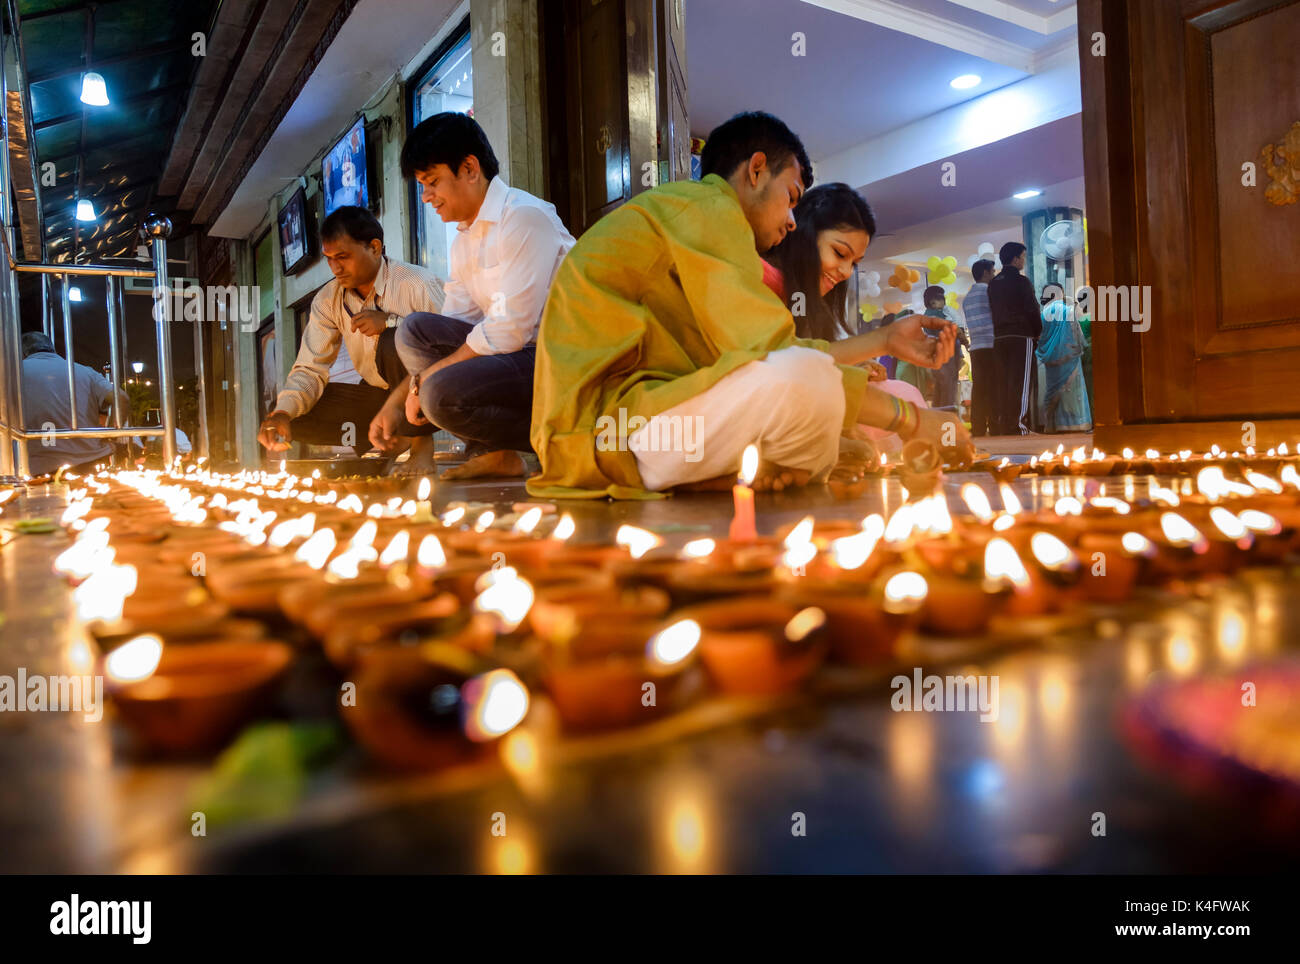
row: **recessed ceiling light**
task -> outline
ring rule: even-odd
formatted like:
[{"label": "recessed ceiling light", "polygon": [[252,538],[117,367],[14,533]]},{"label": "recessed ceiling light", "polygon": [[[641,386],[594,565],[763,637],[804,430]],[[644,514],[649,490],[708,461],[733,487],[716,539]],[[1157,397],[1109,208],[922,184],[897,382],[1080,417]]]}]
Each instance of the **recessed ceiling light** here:
[{"label": "recessed ceiling light", "polygon": [[1018,199],[1028,199],[1042,195],[1042,191],[1037,189],[1030,189],[1013,194],[1013,198]]},{"label": "recessed ceiling light", "polygon": [[81,199],[77,201],[76,214],[76,219],[83,222],[96,220],[97,216],[95,212],[91,201],[87,199]]},{"label": "recessed ceiling light", "polygon": [[950,86],[955,89],[962,90],[972,88],[980,84],[982,79],[979,75],[971,74],[965,74],[957,77],[950,81]]},{"label": "recessed ceiling light", "polygon": [[81,302],[83,299],[81,289],[74,286],[69,288],[68,297],[70,302]]},{"label": "recessed ceiling light", "polygon": [[83,77],[80,99],[83,103],[94,106],[106,106],[110,104],[104,79],[98,72],[87,72]]}]

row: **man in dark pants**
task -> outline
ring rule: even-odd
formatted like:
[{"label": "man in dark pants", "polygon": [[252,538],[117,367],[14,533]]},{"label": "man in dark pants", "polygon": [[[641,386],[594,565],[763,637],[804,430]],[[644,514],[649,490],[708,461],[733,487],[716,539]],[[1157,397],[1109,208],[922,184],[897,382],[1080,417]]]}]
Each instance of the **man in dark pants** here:
[{"label": "man in dark pants", "polygon": [[[399,321],[409,314],[441,310],[443,299],[442,285],[430,271],[385,256],[382,227],[372,213],[362,207],[342,206],[330,214],[321,226],[321,249],[335,277],[315,295],[298,355],[272,412],[262,424],[257,438],[270,452],[284,451],[294,439],[321,445],[352,446],[361,454],[376,440],[370,424],[386,409],[395,407],[400,417],[389,422],[391,430],[378,448],[397,453],[416,436],[430,436],[435,429],[430,425],[414,426],[400,416],[409,378],[394,341]],[[354,385],[330,383],[329,372],[341,348],[346,350],[362,382]]]},{"label": "man in dark pants", "polygon": [[1017,242],[1007,242],[999,251],[1003,270],[988,283],[988,297],[995,337],[994,350],[997,368],[997,395],[994,432],[1003,435],[1031,435],[1027,422],[1035,342],[1042,330],[1040,308],[1030,280],[1021,274],[1025,264],[1026,246]]},{"label": "man in dark pants", "polygon": [[988,283],[994,275],[994,263],[990,260],[980,259],[971,266],[974,283],[964,297],[962,308],[970,338],[972,391],[971,406],[971,436],[984,436],[996,434],[995,401],[999,383],[996,365],[994,332],[988,297]]},{"label": "man in dark pants", "polygon": [[[420,183],[422,201],[431,205],[443,221],[459,225],[450,250],[446,300],[440,313],[415,313],[404,319],[397,335],[397,348],[411,376],[404,417],[418,425],[424,418],[466,441],[467,463],[443,473],[443,479],[525,475],[522,453],[531,453],[530,433],[537,330],[555,272],[574,242],[550,203],[509,185],[499,176],[499,164],[481,127],[469,116],[448,111],[423,120],[408,136],[401,155],[402,173]],[[381,416],[372,429],[381,435],[388,430]]]}]

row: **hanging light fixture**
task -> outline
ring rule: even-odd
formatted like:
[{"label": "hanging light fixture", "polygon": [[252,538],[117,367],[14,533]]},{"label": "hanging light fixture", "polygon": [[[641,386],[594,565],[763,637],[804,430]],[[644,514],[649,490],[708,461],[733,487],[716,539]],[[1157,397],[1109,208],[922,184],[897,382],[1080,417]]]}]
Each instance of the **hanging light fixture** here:
[{"label": "hanging light fixture", "polygon": [[76,220],[84,222],[96,221],[97,215],[90,200],[86,199],[79,199],[76,208]]},{"label": "hanging light fixture", "polygon": [[98,72],[88,72],[83,75],[80,99],[83,103],[93,106],[106,106],[110,104],[104,79]]},{"label": "hanging light fixture", "polygon": [[68,298],[69,302],[81,302],[83,299],[81,289],[75,286],[69,287]]}]

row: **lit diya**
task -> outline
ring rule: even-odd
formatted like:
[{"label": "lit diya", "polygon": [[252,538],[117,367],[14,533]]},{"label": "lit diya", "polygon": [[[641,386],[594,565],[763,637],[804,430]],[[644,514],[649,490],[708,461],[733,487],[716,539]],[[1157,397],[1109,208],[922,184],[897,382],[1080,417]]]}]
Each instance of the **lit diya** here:
[{"label": "lit diya", "polygon": [[289,646],[272,640],[215,642],[166,647],[157,636],[143,635],[122,644],[104,657],[103,672],[119,716],[148,747],[166,753],[206,752],[225,744],[239,729],[264,709],[292,657]]},{"label": "lit diya", "polygon": [[700,657],[711,678],[722,692],[752,695],[773,695],[797,689],[823,661],[827,647],[825,613],[813,607],[803,609],[765,597],[750,596],[702,604],[677,613],[680,617],[694,620],[701,628],[699,647]]},{"label": "lit diya", "polygon": [[800,608],[813,607],[825,613],[827,637],[832,661],[848,665],[866,665],[887,660],[893,656],[899,640],[919,623],[921,609],[928,594],[927,580],[918,572],[903,571],[893,574],[869,591],[860,586],[842,583],[813,583],[793,584],[782,591],[779,598]]},{"label": "lit diya", "polygon": [[365,659],[356,682],[356,704],[341,707],[341,716],[357,740],[371,755],[390,767],[407,770],[432,770],[484,757],[489,744],[516,727],[527,716],[530,700],[528,689],[511,670],[496,668],[466,649],[436,644],[400,648],[401,658]]},{"label": "lit diya", "polygon": [[489,618],[468,612],[451,593],[442,593],[431,598],[383,609],[377,612],[352,613],[338,620],[328,628],[322,640],[322,647],[328,660],[339,669],[347,670],[359,662],[391,655],[390,649],[433,642],[454,646],[481,653],[489,653],[496,636],[496,630]]},{"label": "lit diya", "polygon": [[314,576],[323,568],[336,547],[336,537],[330,529],[324,528],[317,531],[292,554],[282,553],[261,558],[212,561],[205,583],[215,597],[237,611],[265,615],[279,613],[278,595],[283,588]]},{"label": "lit diya", "polygon": [[1081,563],[1080,587],[1085,598],[1093,602],[1118,603],[1126,601],[1131,597],[1134,587],[1143,574],[1147,560],[1155,555],[1156,547],[1149,539],[1134,530],[1120,534],[1109,532],[1085,532],[1080,534],[1076,547]]},{"label": "lit diya", "polygon": [[673,704],[682,672],[689,664],[701,637],[700,626],[687,618],[639,639],[644,623],[618,640],[611,636],[596,638],[581,631],[565,642],[555,641],[543,652],[541,677],[566,728],[583,730],[619,727],[653,719]]}]

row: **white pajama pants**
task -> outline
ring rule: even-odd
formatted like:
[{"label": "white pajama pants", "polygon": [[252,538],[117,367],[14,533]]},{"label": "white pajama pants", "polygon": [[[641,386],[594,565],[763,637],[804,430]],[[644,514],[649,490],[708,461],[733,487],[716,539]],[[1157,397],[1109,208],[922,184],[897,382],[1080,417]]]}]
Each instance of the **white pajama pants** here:
[{"label": "white pajama pants", "polygon": [[[807,470],[815,481],[825,478],[837,461],[845,404],[841,373],[829,355],[815,349],[797,346],[770,353],[765,359],[744,364],[699,395],[664,412],[629,436],[629,448],[634,452],[642,482],[647,489],[657,491],[738,472],[745,447],[756,444],[763,459],[791,469]],[[687,439],[694,444],[678,444],[677,439]]]}]

